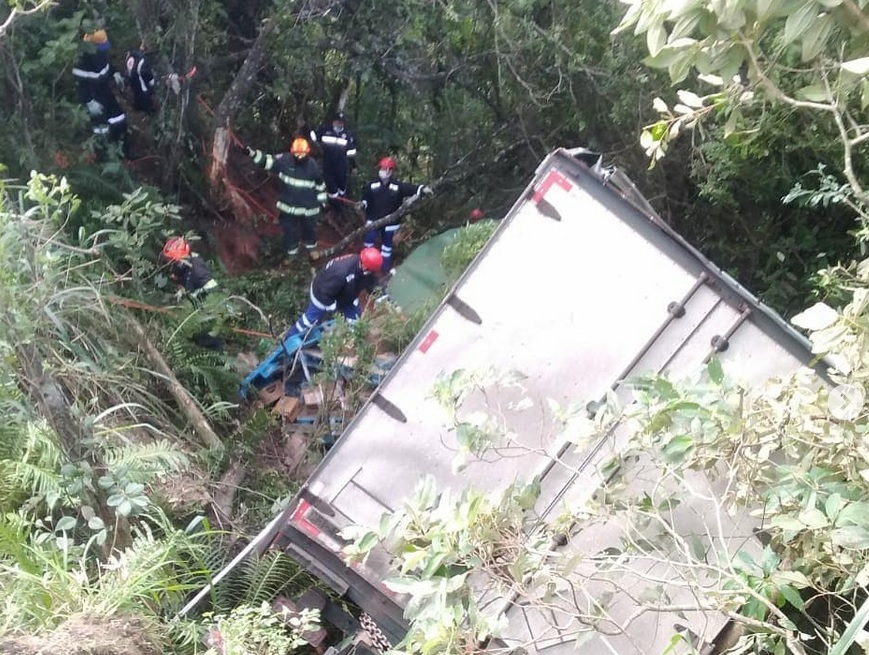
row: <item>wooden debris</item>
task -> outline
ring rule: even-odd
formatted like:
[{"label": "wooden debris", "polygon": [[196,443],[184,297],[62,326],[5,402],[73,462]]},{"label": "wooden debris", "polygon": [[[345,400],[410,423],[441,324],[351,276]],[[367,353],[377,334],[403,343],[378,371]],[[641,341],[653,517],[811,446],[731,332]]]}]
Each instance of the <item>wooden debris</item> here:
[{"label": "wooden debris", "polygon": [[283,387],[283,381],[277,380],[259,390],[258,398],[267,406],[272,405],[282,397],[284,392]]},{"label": "wooden debris", "polygon": [[307,388],[302,391],[302,396],[304,403],[308,407],[316,407],[322,404],[323,400],[323,395],[321,390],[318,386],[314,388]]},{"label": "wooden debris", "polygon": [[287,422],[292,422],[297,419],[303,408],[299,399],[287,396],[283,396],[277,402],[272,411],[281,414]]}]

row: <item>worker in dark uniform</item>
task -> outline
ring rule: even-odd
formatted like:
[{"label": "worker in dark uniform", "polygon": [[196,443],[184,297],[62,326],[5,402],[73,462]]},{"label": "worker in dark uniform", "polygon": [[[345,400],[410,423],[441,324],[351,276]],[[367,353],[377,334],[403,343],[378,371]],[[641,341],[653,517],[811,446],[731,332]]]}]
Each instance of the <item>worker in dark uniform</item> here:
[{"label": "worker in dark uniform", "polygon": [[81,53],[78,64],[71,70],[77,82],[79,100],[87,110],[91,120],[92,130],[95,135],[108,135],[112,140],[121,142],[124,149],[124,154],[127,155],[127,126],[126,117],[116,99],[111,85],[113,81],[121,88],[125,82],[123,76],[115,70],[109,59],[110,43],[104,28],[84,34]]},{"label": "worker in dark uniform", "polygon": [[284,235],[284,248],[288,256],[294,256],[299,253],[301,237],[307,250],[314,250],[317,246],[315,228],[321,209],[327,202],[326,188],[318,165],[309,157],[311,150],[310,142],[303,137],[297,137],[291,143],[289,156],[283,153],[277,155],[265,154],[259,150],[247,149],[255,164],[277,174],[282,186],[276,206],[280,213],[279,219]]},{"label": "worker in dark uniform", "polygon": [[318,323],[326,313],[340,311],[348,321],[352,322],[358,319],[361,314],[359,295],[364,290],[372,292],[379,282],[376,273],[382,269],[383,259],[381,253],[375,248],[364,248],[359,255],[346,255],[337,257],[331,260],[314,276],[310,289],[310,301],[306,310],[284,337],[284,339],[300,334],[304,334]]},{"label": "worker in dark uniform", "polygon": [[148,113],[154,113],[156,106],[154,98],[155,78],[149,59],[142,49],[134,49],[126,53],[125,62],[127,80],[133,95],[133,106],[136,110]]},{"label": "worker in dark uniform", "polygon": [[169,276],[178,286],[175,296],[176,301],[180,301],[186,296],[195,309],[201,309],[204,313],[203,330],[193,336],[194,342],[201,347],[213,350],[222,350],[223,340],[219,335],[221,322],[217,317],[220,308],[225,302],[223,298],[217,298],[218,283],[213,279],[211,270],[203,258],[192,252],[189,243],[182,237],[170,237],[163,246],[162,255],[169,265]]},{"label": "worker in dark uniform", "polygon": [[[378,164],[378,179],[368,184],[364,191],[362,200],[360,204],[366,211],[366,224],[369,224],[394,212],[400,208],[405,198],[433,193],[429,186],[408,184],[394,179],[395,161],[390,157],[384,157]],[[392,262],[392,249],[394,236],[400,226],[400,219],[395,222],[380,228],[381,244],[381,251],[383,258],[383,267],[384,271],[390,271]],[[374,229],[365,234],[364,247],[374,247],[377,240],[378,230]]]},{"label": "worker in dark uniform", "polygon": [[328,195],[333,198],[344,197],[347,189],[349,172],[355,171],[357,167],[355,159],[357,152],[354,136],[346,128],[344,113],[339,111],[333,117],[331,124],[311,131],[311,141],[321,143],[323,174]]}]

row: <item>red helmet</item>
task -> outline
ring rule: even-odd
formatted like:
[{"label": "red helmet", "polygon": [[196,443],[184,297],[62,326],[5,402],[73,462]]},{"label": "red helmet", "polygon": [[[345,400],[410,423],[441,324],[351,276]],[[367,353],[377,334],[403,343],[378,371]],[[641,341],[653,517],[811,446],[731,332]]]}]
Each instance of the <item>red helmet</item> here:
[{"label": "red helmet", "polygon": [[162,256],[171,261],[177,261],[185,258],[189,256],[191,251],[189,245],[183,237],[174,236],[176,237],[170,237],[165,243],[162,250]]},{"label": "red helmet", "polygon": [[382,268],[383,262],[383,258],[381,252],[377,248],[371,247],[366,247],[360,253],[360,259],[361,265],[364,271],[378,271]]},{"label": "red helmet", "polygon": [[301,158],[307,157],[311,151],[311,147],[307,139],[302,137],[298,137],[293,140],[289,150],[294,157]]},{"label": "red helmet", "polygon": [[476,222],[480,220],[484,217],[484,213],[478,208],[476,208],[471,211],[470,216],[470,222]]},{"label": "red helmet", "polygon": [[395,170],[396,166],[395,162],[392,157],[387,156],[381,159],[378,163],[378,169],[384,169],[392,171]]}]

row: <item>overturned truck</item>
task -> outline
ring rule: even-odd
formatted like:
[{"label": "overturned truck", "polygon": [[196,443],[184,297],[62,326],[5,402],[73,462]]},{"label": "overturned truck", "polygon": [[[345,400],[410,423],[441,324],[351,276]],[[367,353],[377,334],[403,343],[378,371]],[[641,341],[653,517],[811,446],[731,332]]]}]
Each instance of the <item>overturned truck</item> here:
[{"label": "overturned truck", "polygon": [[[752,383],[795,370],[813,360],[808,342],[664,223],[621,171],[601,166],[599,157],[580,148],[550,153],[483,250],[477,256],[287,508],[257,537],[257,548],[281,548],[371,617],[392,644],[398,643],[407,629],[402,609],[407,600],[383,583],[395,574],[392,556],[381,547],[362,563],[347,563],[341,531],[348,526],[375,526],[411,496],[421,477],[432,475],[438,489],[502,491],[519,479],[538,478],[542,489],[533,511],[542,522],[567,507],[588,503],[610,474],[606,466],[625,438],[625,426],[615,423],[596,439],[579,447],[554,430],[550,407],[580,403],[592,407],[610,393],[629,401],[628,380],[647,373],[686,376],[716,356],[729,376]],[[633,558],[615,583],[585,583],[576,603],[589,605],[579,613],[556,603],[541,607],[517,597],[491,598],[492,588],[484,579],[471,583],[507,616],[507,626],[492,645],[518,652],[570,653],[580,644],[583,654],[663,653],[674,646],[673,634],[692,635],[674,651],[711,648],[729,620],[679,582],[682,573],[659,558]],[[459,369],[480,370],[493,367],[522,373],[523,411],[503,412],[503,420],[516,441],[506,456],[474,458],[459,472],[451,465],[459,448],[447,411],[431,395],[436,380]],[[673,511],[672,524],[712,557],[713,551],[757,550],[756,525],[750,516],[723,516],[702,499],[714,499],[716,486],[700,476],[691,483],[702,490]],[[585,526],[578,520],[557,548],[590,556],[614,547],[612,526]],[[643,605],[642,585],[657,579],[669,607]],[[515,389],[490,388],[488,402],[516,403]],[[637,488],[654,483],[654,470],[632,476]],[[709,517],[715,515],[717,524],[710,538]],[[595,621],[576,618],[596,614]]]}]

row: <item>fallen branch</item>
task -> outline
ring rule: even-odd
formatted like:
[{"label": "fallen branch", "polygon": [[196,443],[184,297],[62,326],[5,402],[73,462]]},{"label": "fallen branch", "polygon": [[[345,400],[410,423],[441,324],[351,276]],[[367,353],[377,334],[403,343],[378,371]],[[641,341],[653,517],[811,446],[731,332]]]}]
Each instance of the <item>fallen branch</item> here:
[{"label": "fallen branch", "polygon": [[246,475],[246,468],[239,462],[234,460],[215,485],[217,488],[212,495],[211,507],[214,513],[214,517],[222,529],[224,524],[230,522],[236,494]]},{"label": "fallen branch", "polygon": [[134,319],[130,319],[130,324],[151,364],[165,381],[170,392],[180,408],[190,421],[201,442],[210,448],[222,448],[223,444],[211,427],[207,419],[194,399],[178,380],[165,360],[162,355],[149,339],[140,323]]}]

